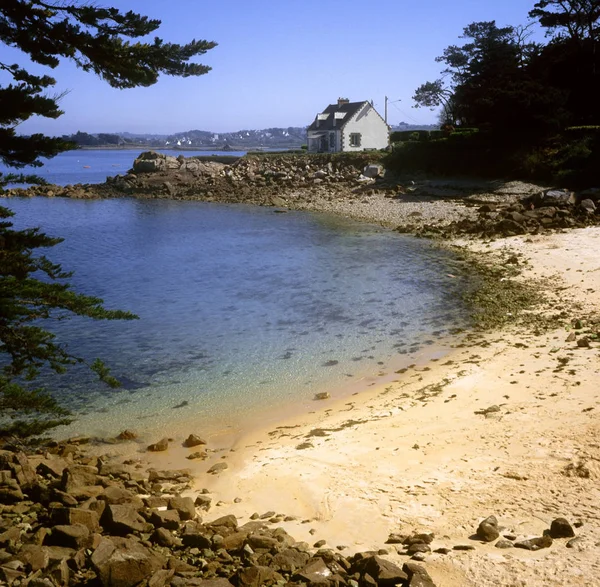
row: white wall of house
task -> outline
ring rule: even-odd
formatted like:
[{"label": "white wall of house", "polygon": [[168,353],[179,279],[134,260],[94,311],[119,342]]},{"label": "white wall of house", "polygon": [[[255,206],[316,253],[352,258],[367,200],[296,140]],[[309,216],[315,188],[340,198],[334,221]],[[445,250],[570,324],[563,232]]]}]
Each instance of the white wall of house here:
[{"label": "white wall of house", "polygon": [[[365,104],[364,108],[344,126],[343,133],[341,150],[346,151],[362,151],[366,149],[383,149],[387,147],[389,143],[389,131],[386,123],[379,115],[369,104]],[[360,139],[357,144],[353,144],[352,135],[360,135]]]}]

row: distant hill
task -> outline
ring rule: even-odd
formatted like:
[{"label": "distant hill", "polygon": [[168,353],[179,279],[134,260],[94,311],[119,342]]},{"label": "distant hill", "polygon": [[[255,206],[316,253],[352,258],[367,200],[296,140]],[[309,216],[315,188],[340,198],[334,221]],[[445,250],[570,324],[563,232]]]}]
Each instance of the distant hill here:
[{"label": "distant hill", "polygon": [[297,149],[306,143],[306,127],[288,127],[286,128],[271,128],[259,130],[243,130],[227,133],[217,133],[200,130],[193,130],[167,135],[122,132],[116,133],[101,133],[93,134],[80,131],[72,135],[64,135],[64,139],[74,142],[82,147],[119,146],[125,147],[129,145],[162,148],[179,147],[193,149],[232,150],[273,149]]}]

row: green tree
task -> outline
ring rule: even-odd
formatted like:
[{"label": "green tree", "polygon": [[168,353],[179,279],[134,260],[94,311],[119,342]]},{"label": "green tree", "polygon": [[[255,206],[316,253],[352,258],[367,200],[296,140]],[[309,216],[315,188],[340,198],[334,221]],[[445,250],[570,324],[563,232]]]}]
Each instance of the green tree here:
[{"label": "green tree", "polygon": [[[37,249],[55,246],[62,239],[52,238],[35,229],[15,230],[10,219],[12,212],[0,206],[0,411],[5,431],[27,435],[41,432],[65,421],[69,414],[46,391],[35,388],[34,381],[42,369],[50,369],[60,374],[70,365],[84,361],[66,350],[45,327],[49,323],[76,315],[97,319],[131,319],[136,317],[126,312],[104,309],[102,300],[73,292],[69,284],[70,274],[44,256],[37,253]],[[0,6],[0,43],[22,51],[32,62],[55,69],[63,58],[71,60],[84,71],[95,73],[116,89],[153,85],[162,74],[184,77],[204,75],[210,67],[191,61],[216,46],[213,42],[194,40],[184,45],[168,43],[157,37],[152,40],[132,42],[156,31],[161,23],[140,14],[75,2],[28,0],[3,0]],[[0,87],[0,160],[9,167],[41,166],[40,157],[51,157],[74,146],[62,138],[36,134],[24,136],[17,133],[17,126],[33,116],[57,118],[62,114],[58,104],[60,97],[47,94],[56,82],[51,76],[33,74],[20,65],[0,62],[0,70],[12,81]],[[10,181],[39,181],[35,175],[0,174],[0,187]],[[117,384],[100,361],[89,366],[110,385]]]},{"label": "green tree", "polygon": [[425,83],[417,89],[414,98],[418,107],[443,105],[444,113],[450,112],[449,121],[492,131],[497,134],[516,133],[539,133],[558,127],[562,94],[546,87],[531,72],[531,65],[538,57],[541,49],[539,45],[528,42],[527,30],[521,27],[498,27],[494,21],[472,23],[464,28],[462,37],[466,42],[462,45],[450,45],[437,60],[445,65],[442,78],[434,82]]}]

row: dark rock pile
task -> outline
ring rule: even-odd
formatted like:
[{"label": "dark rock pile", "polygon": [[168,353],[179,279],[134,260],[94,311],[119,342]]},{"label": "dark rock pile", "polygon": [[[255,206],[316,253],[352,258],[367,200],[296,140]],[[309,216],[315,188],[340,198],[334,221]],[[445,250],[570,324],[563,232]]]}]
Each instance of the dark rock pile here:
[{"label": "dark rock pile", "polygon": [[0,450],[0,585],[44,587],[85,585],[175,587],[194,585],[208,587],[254,587],[280,585],[375,587],[396,585],[430,587],[434,585],[424,568],[410,561],[401,568],[373,552],[346,557],[335,551],[297,542],[282,528],[271,525],[281,518],[257,519],[240,526],[232,514],[207,522],[199,515],[210,508],[210,501],[203,492],[195,500],[180,493],[190,487],[189,471],[150,471],[147,476],[140,472],[141,465],[129,460],[124,464],[87,455],[77,444],[57,444],[34,456],[11,450]]},{"label": "dark rock pile", "polygon": [[62,187],[54,185],[44,186],[34,186],[26,189],[14,188],[6,191],[7,196],[27,196],[38,195],[52,197],[84,198],[135,197],[181,199],[262,205],[285,205],[281,197],[294,190],[327,190],[335,193],[373,183],[383,171],[382,166],[370,164],[378,158],[378,154],[306,155],[262,155],[233,158],[229,164],[192,157],[174,157],[150,151],[143,153],[134,161],[132,170],[128,174],[109,177],[104,184],[79,184]]},{"label": "dark rock pile", "polygon": [[478,208],[478,216],[475,220],[464,219],[443,226],[427,225],[420,227],[406,226],[398,227],[398,232],[413,232],[422,236],[436,236],[447,238],[462,236],[472,236],[482,238],[502,237],[529,234],[537,234],[550,230],[577,228],[600,224],[600,188],[575,193],[565,190],[547,190],[513,203],[486,203]]}]

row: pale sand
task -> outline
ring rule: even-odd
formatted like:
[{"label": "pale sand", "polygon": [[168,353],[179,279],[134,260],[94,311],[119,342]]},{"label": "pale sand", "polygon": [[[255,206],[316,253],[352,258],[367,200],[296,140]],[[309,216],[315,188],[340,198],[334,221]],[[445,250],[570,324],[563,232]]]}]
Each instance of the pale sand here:
[{"label": "pale sand", "polygon": [[[275,511],[299,519],[280,524],[295,538],[312,544],[323,538],[331,548],[345,544],[344,554],[387,547],[392,560],[403,561],[392,546],[384,544],[390,532],[426,531],[436,534],[432,548],[472,543],[476,550],[427,555],[425,565],[439,587],[477,585],[600,585],[600,483],[600,343],[592,341],[592,348],[578,348],[575,342],[565,342],[569,332],[565,329],[537,336],[519,327],[504,332],[485,334],[485,346],[474,345],[455,349],[447,358],[401,373],[396,382],[366,389],[346,400],[314,402],[314,413],[291,419],[238,440],[233,451],[214,452],[212,460],[192,465],[197,477],[197,489],[208,487],[216,505],[204,517],[209,520],[230,512],[245,522],[253,512]],[[507,251],[522,253],[528,261],[521,278],[547,280],[551,312],[565,310],[569,319],[600,313],[600,228],[587,228],[560,234],[502,239],[491,243],[458,243],[470,250],[495,255]],[[538,536],[559,516],[584,524],[575,531],[582,538],[578,547],[567,549],[565,539],[556,540],[551,548],[533,552],[517,549],[503,550],[471,540],[480,520],[494,513],[502,526],[519,537]],[[154,467],[190,466],[183,458],[189,449],[171,449],[167,453],[151,457]],[[589,470],[589,478],[564,475],[565,466],[582,464]],[[215,477],[204,472],[221,457],[230,467]],[[473,413],[495,404],[501,411],[487,417]],[[326,436],[306,437],[315,428],[327,429]],[[556,372],[562,358],[570,359],[566,367]],[[308,440],[312,448],[296,448]]]}]

